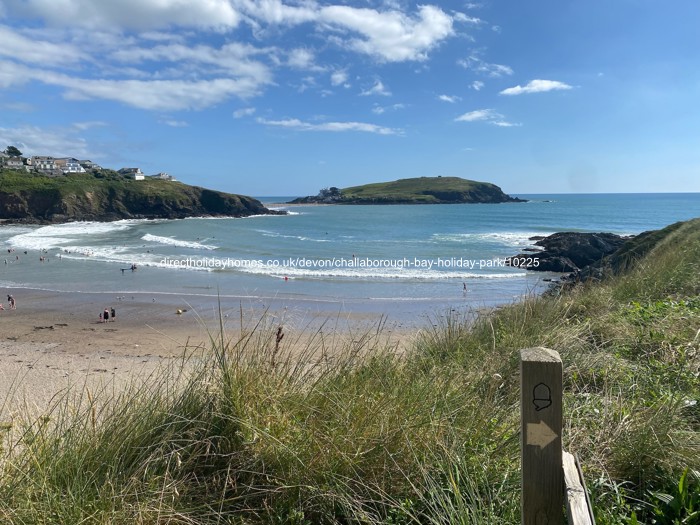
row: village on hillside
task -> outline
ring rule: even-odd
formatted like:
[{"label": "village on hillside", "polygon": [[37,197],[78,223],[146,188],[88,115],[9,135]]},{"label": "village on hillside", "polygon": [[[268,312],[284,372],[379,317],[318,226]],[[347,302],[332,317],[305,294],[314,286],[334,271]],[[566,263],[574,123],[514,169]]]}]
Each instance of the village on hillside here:
[{"label": "village on hillside", "polygon": [[[81,160],[71,157],[33,156],[25,157],[19,149],[13,146],[8,146],[4,151],[0,151],[0,168],[40,173],[50,177],[57,177],[75,173],[99,172],[106,169],[89,160]],[[146,178],[151,178],[171,181],[175,180],[172,176],[164,172],[153,175],[145,175],[140,168],[126,167],[115,171],[127,178],[142,180]]]}]

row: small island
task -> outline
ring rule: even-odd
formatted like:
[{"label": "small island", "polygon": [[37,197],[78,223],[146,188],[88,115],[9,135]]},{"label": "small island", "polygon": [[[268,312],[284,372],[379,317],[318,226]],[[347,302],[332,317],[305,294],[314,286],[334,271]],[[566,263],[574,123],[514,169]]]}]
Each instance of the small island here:
[{"label": "small island", "polygon": [[293,200],[288,204],[442,204],[526,202],[525,200],[509,196],[494,184],[464,179],[457,177],[444,177],[438,176],[401,179],[395,181],[369,184],[341,189],[334,187],[322,189],[318,195],[299,198]]}]

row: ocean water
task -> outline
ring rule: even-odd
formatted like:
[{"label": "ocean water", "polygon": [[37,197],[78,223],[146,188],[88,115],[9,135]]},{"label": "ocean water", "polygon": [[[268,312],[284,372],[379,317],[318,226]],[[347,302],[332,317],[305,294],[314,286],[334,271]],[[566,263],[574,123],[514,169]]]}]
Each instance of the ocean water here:
[{"label": "ocean water", "polygon": [[[303,304],[319,310],[380,312],[390,316],[409,317],[444,308],[490,306],[514,301],[526,294],[539,292],[548,285],[542,280],[557,276],[503,266],[503,258],[518,253],[532,244],[529,237],[563,231],[604,231],[630,235],[700,216],[700,194],[592,194],[584,195],[520,195],[530,202],[505,204],[397,206],[290,206],[288,216],[262,216],[239,219],[131,220],[103,223],[73,223],[45,226],[0,225],[0,288],[11,289],[31,288],[75,293],[106,292],[121,296],[144,294],[166,297],[216,297],[258,304]],[[261,198],[268,204],[292,199],[288,197]],[[129,270],[136,263],[138,271]]]}]

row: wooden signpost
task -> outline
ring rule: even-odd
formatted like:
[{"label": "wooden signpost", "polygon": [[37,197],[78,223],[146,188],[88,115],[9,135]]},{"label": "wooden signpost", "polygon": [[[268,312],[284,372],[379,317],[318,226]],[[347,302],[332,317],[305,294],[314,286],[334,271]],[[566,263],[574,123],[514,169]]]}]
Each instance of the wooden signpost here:
[{"label": "wooden signpost", "polygon": [[563,525],[563,515],[564,481],[562,463],[562,363],[558,352],[540,347],[521,350],[521,425],[522,491],[521,509],[523,525]]}]

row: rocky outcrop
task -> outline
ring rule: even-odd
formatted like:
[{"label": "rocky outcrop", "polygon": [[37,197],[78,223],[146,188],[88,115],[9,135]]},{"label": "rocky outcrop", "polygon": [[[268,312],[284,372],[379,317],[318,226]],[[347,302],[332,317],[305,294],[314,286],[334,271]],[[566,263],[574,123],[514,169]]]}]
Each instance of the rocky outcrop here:
[{"label": "rocky outcrop", "polygon": [[[542,249],[538,251],[529,251],[506,259],[507,264],[525,267],[530,270],[568,273],[580,271],[603,260],[607,256],[612,255],[626,243],[630,238],[610,233],[595,233],[563,232],[544,237],[530,238],[537,241],[533,244]],[[537,264],[523,265],[520,261],[533,261],[537,260]]]}]

